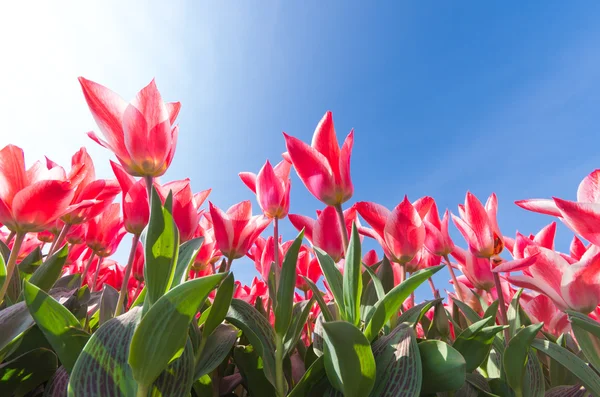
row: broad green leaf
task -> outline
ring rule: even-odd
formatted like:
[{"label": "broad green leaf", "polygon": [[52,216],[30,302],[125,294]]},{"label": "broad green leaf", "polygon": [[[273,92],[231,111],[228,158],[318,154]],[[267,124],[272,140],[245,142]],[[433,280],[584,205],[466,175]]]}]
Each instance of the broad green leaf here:
[{"label": "broad green leaf", "polygon": [[421,358],[423,374],[425,378],[421,390],[421,394],[431,394],[439,392],[454,391],[459,389],[464,383],[466,379],[466,364],[462,355],[455,349],[442,341],[434,340],[428,340],[418,343]]},{"label": "broad green leaf", "polygon": [[49,291],[59,278],[68,255],[68,246],[66,243],[63,247],[45,260],[42,265],[37,268],[28,281],[32,284],[37,286],[42,290],[46,292]]},{"label": "broad green leaf", "polygon": [[155,188],[152,189],[151,212],[149,223],[146,229],[146,235],[142,240],[144,248],[144,256],[145,260],[144,269],[144,279],[146,283],[147,293],[145,302],[148,308],[152,305],[168,291],[173,283],[175,268],[178,258],[179,234],[172,215],[172,193],[169,194],[163,207]]},{"label": "broad green leaf", "polygon": [[265,370],[261,356],[252,345],[248,346],[235,346],[233,355],[235,362],[242,376],[247,389],[252,396],[275,396],[276,394],[275,389],[266,376]]},{"label": "broad green leaf", "polygon": [[201,354],[200,359],[195,369],[195,379],[200,379],[203,375],[208,374],[218,367],[229,354],[237,338],[238,331],[231,326],[224,324],[220,324],[211,334],[208,338],[206,345]]},{"label": "broad green leaf", "polygon": [[576,312],[569,311],[569,317],[575,337],[586,359],[598,370],[600,370],[600,324],[587,316]]},{"label": "broad green leaf", "polygon": [[43,255],[41,250],[38,246],[36,249],[31,252],[18,264],[18,268],[19,272],[26,276],[33,274],[39,267],[42,263],[43,259]]},{"label": "broad green leaf", "polygon": [[454,342],[453,347],[461,353],[465,360],[466,364],[466,371],[470,373],[482,364],[488,356],[494,339],[497,333],[504,329],[506,326],[488,326],[490,317],[488,317],[473,324],[461,332]]},{"label": "broad green leaf", "polygon": [[476,372],[472,373],[467,373],[466,377],[466,381],[476,389],[479,390],[479,394],[483,394],[483,396],[494,397],[496,396],[491,393],[491,389],[487,381],[487,379],[480,374]]},{"label": "broad green leaf", "polygon": [[325,312],[321,311],[317,317],[315,321],[313,332],[313,350],[316,356],[322,356],[324,349],[324,334],[323,325],[325,322],[325,318],[324,313],[328,313],[332,320],[330,321],[336,321],[339,317],[338,311],[338,307],[334,303],[330,303],[325,307]]},{"label": "broad green leaf", "polygon": [[152,384],[171,361],[179,357],[182,353],[186,344],[189,325],[193,319],[200,305],[210,293],[227,274],[221,273],[188,281],[174,288],[161,297],[147,312],[136,329],[131,341],[128,361],[136,381],[140,384],[148,386]]},{"label": "broad green leaf", "polygon": [[325,348],[324,353],[326,373],[332,385],[347,397],[368,397],[374,385],[376,376],[375,360],[369,342],[359,329],[347,322],[341,321],[323,323]]},{"label": "broad green leaf", "polygon": [[450,321],[446,312],[446,310],[442,302],[438,302],[435,306],[434,311],[434,315],[427,333],[427,339],[439,339],[446,340],[450,334],[449,321]]},{"label": "broad green leaf", "polygon": [[249,340],[257,354],[262,358],[263,362],[265,375],[272,385],[276,386],[275,379],[275,334],[273,329],[265,317],[249,304],[241,300],[233,298],[230,307],[225,319],[242,331],[245,337]]},{"label": "broad green leaf", "polygon": [[343,278],[343,297],[346,316],[346,320],[358,327],[360,320],[360,305],[363,287],[362,283],[361,260],[361,246],[360,237],[355,223],[353,222],[352,230],[346,256]]},{"label": "broad green leaf", "polygon": [[319,388],[317,387],[325,382],[326,382],[326,377],[324,357],[318,357],[307,370],[299,381],[292,390],[288,397],[305,397],[311,395],[309,394]]},{"label": "broad green leaf", "polygon": [[28,310],[25,302],[19,302],[0,311],[0,352],[12,342],[12,341],[35,324],[35,323]]},{"label": "broad green leaf", "polygon": [[182,355],[177,359],[170,363],[166,370],[162,371],[152,386],[150,393],[150,397],[179,396],[184,396],[188,395],[193,384],[194,380],[194,352],[191,343],[188,338]]},{"label": "broad green leaf", "polygon": [[313,247],[318,261],[333,296],[335,302],[339,309],[339,312],[343,319],[345,319],[345,312],[343,288],[343,276],[335,264],[332,258],[318,247]]},{"label": "broad green leaf", "polygon": [[[554,359],[550,359],[549,368],[549,382],[551,387],[566,385],[572,385],[577,383],[577,379],[568,371],[560,364]],[[565,349],[567,346],[567,334],[562,333],[557,339],[557,344]]]},{"label": "broad green leaf", "polygon": [[531,347],[555,360],[576,376],[589,393],[596,397],[600,397],[600,376],[582,360],[574,354],[558,345],[545,340],[535,339],[531,342]]},{"label": "broad green leaf", "polygon": [[371,280],[370,284],[368,285],[372,285],[376,295],[377,300],[376,298],[375,302],[382,299],[385,296],[386,292],[384,289],[382,282],[371,268],[363,263],[363,268],[364,266],[365,271],[369,276]]},{"label": "broad green leaf", "polygon": [[495,325],[498,312],[499,305],[499,301],[495,300],[493,303],[488,306],[484,313],[483,318],[490,318],[490,322],[487,324],[490,326]]},{"label": "broad green leaf", "polygon": [[81,329],[81,325],[75,316],[65,307],[41,289],[25,280],[23,294],[28,310],[42,332],[58,356],[62,364],[68,372],[71,372],[79,355],[89,338],[89,335]]},{"label": "broad green leaf", "polygon": [[366,281],[362,280],[366,286],[362,295],[361,301],[360,314],[361,314],[360,321],[366,322],[371,317],[374,304],[385,296],[385,291],[381,282],[373,270],[368,266],[363,263],[365,271],[363,274],[369,275],[369,279]]},{"label": "broad green leaf", "polygon": [[314,303],[314,296],[313,298],[299,302],[294,305],[292,316],[292,321],[284,338],[284,356],[291,352],[296,345],[301,336],[303,328],[306,323],[312,307]]},{"label": "broad green leaf", "polygon": [[511,301],[507,311],[507,316],[509,327],[511,337],[515,335],[520,329],[523,324],[521,320],[520,313],[520,298],[523,291],[521,287],[514,295]]},{"label": "broad green leaf", "polygon": [[532,342],[543,325],[542,323],[520,329],[511,339],[505,351],[503,362],[504,369],[506,374],[506,382],[519,396],[523,394],[523,383],[529,350]]},{"label": "broad green leaf", "polygon": [[227,314],[234,292],[234,280],[233,273],[229,273],[218,288],[216,295],[205,322],[203,332],[204,337],[208,337],[223,321]]},{"label": "broad green leaf", "polygon": [[26,395],[35,388],[48,380],[57,369],[58,364],[56,355],[50,350],[42,348],[38,348],[30,351],[7,362],[0,364],[0,389],[3,396],[8,396],[21,397]]},{"label": "broad green leaf", "polygon": [[101,325],[112,318],[113,318],[118,300],[119,292],[108,284],[104,284],[102,294],[100,299],[99,312],[99,325]]},{"label": "broad green leaf", "polygon": [[366,337],[370,341],[374,339],[387,321],[398,312],[405,299],[421,284],[446,265],[439,265],[441,266],[432,267],[415,272],[412,276],[394,288],[381,300],[376,304],[371,318],[367,325],[365,332]]},{"label": "broad green leaf", "polygon": [[182,243],[178,250],[178,257],[176,265],[172,284],[170,288],[173,288],[181,284],[186,281],[186,278],[193,263],[204,241],[204,237],[198,237]]},{"label": "broad green leaf", "polygon": [[325,301],[323,297],[323,293],[321,292],[313,281],[306,277],[302,276],[305,282],[307,283],[313,294],[313,296],[316,300],[326,321],[333,321],[334,319],[327,307],[327,303]]},{"label": "broad green leaf", "polygon": [[523,381],[523,397],[544,397],[545,391],[545,383],[544,372],[535,352],[530,349],[528,353],[528,357],[525,369],[525,373]]},{"label": "broad green leaf", "polygon": [[277,334],[283,337],[287,331],[291,321],[295,285],[296,281],[296,269],[299,250],[301,246],[304,235],[303,229],[296,238],[288,250],[283,260],[278,289],[277,292],[277,302],[275,310],[275,330]]},{"label": "broad green leaf", "polygon": [[63,366],[60,366],[48,382],[44,389],[44,393],[43,397],[63,397],[67,396],[69,379],[69,374]]},{"label": "broad green leaf", "polygon": [[545,393],[545,397],[590,397],[593,395],[586,392],[582,386],[578,385],[572,385],[570,386],[558,386],[553,388],[549,390]]},{"label": "broad green leaf", "polygon": [[413,326],[418,323],[423,316],[429,311],[432,306],[440,302],[444,302],[442,298],[434,300],[426,301],[410,308],[401,314],[398,318],[398,323],[407,323]]},{"label": "broad green leaf", "polygon": [[390,262],[385,255],[382,261],[376,272],[377,276],[381,280],[384,290],[386,294],[394,288],[394,271],[392,266]]},{"label": "broad green leaf", "polygon": [[493,378],[488,380],[488,383],[493,393],[498,396],[503,397],[514,397],[515,395],[514,391],[511,389],[505,381],[499,378]]},{"label": "broad green leaf", "polygon": [[131,308],[138,306],[140,306],[144,304],[145,299],[147,291],[146,286],[144,286],[137,297],[134,301],[131,306]]},{"label": "broad green leaf", "polygon": [[57,280],[55,284],[54,283],[54,288],[75,289],[81,287],[81,273],[69,274],[71,275],[64,276]]},{"label": "broad green leaf", "polygon": [[409,326],[405,324],[401,324],[388,335],[381,338],[374,342],[372,348],[375,359],[376,367],[376,379],[374,388],[370,395],[373,397],[408,397],[417,396],[421,390],[422,376],[421,360],[414,330]]}]

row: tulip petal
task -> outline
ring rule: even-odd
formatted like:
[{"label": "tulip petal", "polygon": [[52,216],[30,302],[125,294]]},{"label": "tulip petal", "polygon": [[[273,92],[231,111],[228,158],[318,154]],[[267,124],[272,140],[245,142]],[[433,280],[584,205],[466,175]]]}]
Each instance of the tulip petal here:
[{"label": "tulip petal", "polygon": [[600,302],[600,253],[596,253],[596,255],[585,257],[579,262],[568,267],[564,273],[561,285],[561,291],[564,299],[571,309],[584,313],[588,313],[594,310]]},{"label": "tulip petal", "polygon": [[291,170],[292,163],[286,160],[283,160],[277,164],[274,168],[274,171],[277,176],[277,178],[283,181],[285,181],[289,179],[289,175]]},{"label": "tulip petal", "polygon": [[388,209],[381,205],[373,202],[359,202],[355,204],[356,210],[360,215],[380,236],[384,236],[384,231],[387,220],[390,217],[391,213]]},{"label": "tulip petal", "polygon": [[69,205],[74,194],[71,184],[67,182],[52,180],[38,182],[24,188],[15,195],[12,205],[12,210],[14,218],[21,229],[29,231],[42,231],[41,227],[55,220],[63,214]]},{"label": "tulip petal", "polygon": [[314,225],[312,236],[312,242],[313,246],[320,248],[331,256],[334,260],[336,262],[343,257],[344,251],[342,236],[338,217],[335,208],[327,206],[318,217]]},{"label": "tulip petal", "polygon": [[331,111],[327,111],[317,126],[314,132],[311,146],[324,156],[327,160],[331,168],[333,175],[339,174],[340,149],[335,130]]},{"label": "tulip petal", "polygon": [[210,194],[212,190],[210,188],[203,191],[194,194],[193,199],[194,197],[194,205],[196,209],[199,209],[205,201]]},{"label": "tulip petal", "polygon": [[536,261],[538,253],[533,255],[525,258],[504,262],[494,268],[492,272],[496,273],[503,272],[511,272],[520,271],[528,268],[533,265]]},{"label": "tulip petal", "polygon": [[179,113],[181,107],[181,103],[179,102],[168,102],[170,103],[165,103],[165,107],[166,107],[169,118],[170,124],[174,124]]},{"label": "tulip petal", "polygon": [[352,130],[346,138],[342,147],[339,160],[339,174],[334,174],[343,191],[343,197],[342,201],[344,202],[351,198],[354,190],[351,178],[351,157],[354,139],[354,131]]},{"label": "tulip petal", "polygon": [[425,197],[420,198],[413,203],[413,206],[417,211],[423,220],[424,219],[432,207],[434,203],[434,199],[433,198],[428,196],[423,196]]},{"label": "tulip petal", "polygon": [[561,294],[557,291],[549,287],[544,281],[531,276],[523,275],[516,275],[514,276],[508,276],[507,279],[510,283],[518,287],[530,289],[541,293],[549,297],[560,310],[565,310],[568,306],[564,299],[562,298]]},{"label": "tulip petal", "polygon": [[582,241],[576,236],[574,236],[572,241],[570,245],[570,256],[578,260],[581,259],[582,255],[586,252],[586,248]]},{"label": "tulip petal", "polygon": [[288,218],[291,224],[299,231],[304,228],[305,232],[305,237],[313,244],[313,232],[314,226],[316,221],[309,217],[303,215],[293,214],[288,214]]},{"label": "tulip petal", "polygon": [[230,255],[233,248],[234,230],[233,225],[227,213],[224,212],[220,209],[209,202],[210,213],[216,240],[219,248],[223,253],[226,256]]},{"label": "tulip petal", "polygon": [[596,169],[591,173],[583,179],[578,188],[577,195],[577,201],[584,203],[600,203],[600,169]]},{"label": "tulip petal", "polygon": [[388,218],[384,230],[384,238],[388,247],[393,254],[396,260],[402,262],[407,262],[411,260],[423,246],[425,237],[425,228],[422,220],[419,214],[405,196],[404,200],[394,209]]},{"label": "tulip petal", "polygon": [[554,200],[567,224],[571,229],[595,245],[600,245],[600,204],[594,203],[580,203],[554,198]]},{"label": "tulip petal", "polygon": [[548,215],[560,217],[561,215],[560,211],[553,200],[547,199],[529,199],[523,200],[515,201],[515,204],[522,208],[530,211]]},{"label": "tulip petal", "polygon": [[256,194],[256,178],[257,178],[256,174],[249,172],[241,172],[238,174],[243,183],[255,194]]},{"label": "tulip petal", "polygon": [[257,189],[256,188],[257,200],[261,208],[267,216],[274,217],[280,209],[284,196],[285,191],[282,182],[275,173],[268,159],[259,172],[256,179]]},{"label": "tulip petal", "polygon": [[6,145],[0,152],[0,199],[4,201],[7,206],[10,207],[14,197],[14,195],[28,185],[28,181],[26,176],[24,154],[22,149],[13,145]]}]

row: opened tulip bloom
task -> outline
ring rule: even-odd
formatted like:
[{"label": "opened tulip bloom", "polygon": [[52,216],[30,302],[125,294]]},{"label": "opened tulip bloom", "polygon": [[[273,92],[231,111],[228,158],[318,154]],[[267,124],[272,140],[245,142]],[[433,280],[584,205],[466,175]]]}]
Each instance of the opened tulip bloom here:
[{"label": "opened tulip bloom", "polygon": [[266,218],[262,215],[252,216],[252,207],[250,201],[244,201],[230,207],[227,211],[223,211],[209,202],[210,214],[213,225],[218,248],[224,256],[228,258],[229,268],[232,260],[245,256],[252,245],[258,237],[270,223],[270,219]]},{"label": "opened tulip bloom", "polygon": [[432,254],[440,256],[445,256],[451,253],[454,248],[454,244],[449,234],[449,212],[447,209],[445,212],[442,220],[440,220],[435,202],[433,202],[431,207],[424,219],[424,222],[426,230],[426,236],[424,242],[425,246]]},{"label": "opened tulip bloom", "polygon": [[338,144],[331,111],[328,111],[321,120],[317,126],[310,146],[298,139],[283,133],[286,141],[287,152],[285,156],[289,158],[301,180],[310,192],[318,199],[328,205],[338,206],[350,199],[353,194],[353,186],[350,173],[350,161],[353,144],[353,130],[346,138],[341,148]]},{"label": "opened tulip bloom", "polygon": [[279,219],[285,218],[288,214],[290,201],[290,188],[291,184],[289,176],[291,165],[288,161],[283,160],[273,168],[268,159],[257,175],[249,172],[242,172],[239,175],[243,182],[256,194],[258,202],[265,215],[270,218]]},{"label": "opened tulip bloom", "polygon": [[116,250],[125,232],[120,214],[120,204],[114,203],[107,208],[104,213],[96,217],[89,221],[86,237],[86,244],[97,256],[104,257],[112,255]]},{"label": "opened tulip bloom", "polygon": [[101,139],[93,132],[87,133],[92,139],[102,146],[111,150],[128,173],[134,176],[156,177],[163,175],[168,168],[173,158],[175,151],[178,131],[178,127],[173,125],[179,112],[180,103],[165,103],[162,98],[153,80],[139,92],[134,100],[128,103],[108,88],[81,77],[79,79],[90,110],[99,128],[105,139]]},{"label": "opened tulip bloom", "polygon": [[577,191],[577,201],[564,200],[559,198],[547,199],[530,199],[517,201],[516,204],[525,209],[536,212],[559,217],[570,229],[595,245],[600,245],[600,169],[597,169],[584,178],[580,184]]},{"label": "opened tulip bloom", "polygon": [[173,199],[173,208],[172,206],[173,217],[180,234],[180,241],[183,242],[190,240],[196,231],[198,225],[202,214],[200,208],[210,193],[210,189],[194,194],[192,192],[189,179],[170,182],[159,188],[161,196],[166,197],[172,191]]},{"label": "opened tulip bloom", "polygon": [[150,214],[148,192],[145,179],[136,180],[131,176],[119,165],[111,161],[111,165],[117,179],[121,187],[123,197],[122,200],[122,212],[125,230],[135,235],[140,235],[143,230],[149,222]]},{"label": "opened tulip bloom", "polygon": [[216,262],[220,259],[222,253],[218,250],[214,233],[214,228],[209,215],[204,213],[197,227],[194,237],[200,237],[204,238],[203,242],[197,255],[194,261],[193,268],[196,271],[204,269],[208,267],[214,267]]}]

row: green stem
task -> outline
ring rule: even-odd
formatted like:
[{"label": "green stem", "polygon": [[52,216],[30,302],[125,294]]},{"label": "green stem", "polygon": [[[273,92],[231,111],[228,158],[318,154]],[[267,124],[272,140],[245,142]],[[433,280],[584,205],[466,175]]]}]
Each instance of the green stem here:
[{"label": "green stem", "polygon": [[459,283],[456,276],[453,268],[450,262],[448,255],[447,254],[443,256],[445,257],[444,258],[453,282],[455,292],[456,292],[458,298],[461,302],[465,302],[465,300],[463,296],[458,283]]},{"label": "green stem", "polygon": [[0,290],[0,305],[3,300],[11,280],[15,267],[18,256],[20,249],[25,237],[26,233],[21,232],[17,232],[16,235],[14,244],[9,256],[8,260],[6,264],[7,271],[6,278]]},{"label": "green stem", "polygon": [[150,211],[151,209],[151,201],[152,195],[153,177],[151,176],[145,176],[144,178],[146,183],[146,187],[148,196],[148,200]]},{"label": "green stem", "polygon": [[433,278],[430,277],[428,280],[429,283],[432,290],[433,296],[434,294],[434,299],[436,299],[440,298],[440,296],[439,292],[436,288],[433,281]]},{"label": "green stem", "polygon": [[136,397],[147,397],[149,388],[147,385],[138,384],[137,393]]},{"label": "green stem", "polygon": [[275,369],[276,373],[276,385],[277,397],[285,397],[286,393],[285,386],[285,380],[283,370],[283,341],[281,336],[277,334],[276,339],[276,353],[275,351],[276,367]]},{"label": "green stem", "polygon": [[[228,256],[227,259],[225,268],[225,272],[229,272],[231,268],[233,260],[233,259],[230,258]],[[221,269],[222,271],[222,268]]]},{"label": "green stem", "polygon": [[[499,309],[501,320],[502,325],[508,325],[507,315],[507,311],[503,294],[501,284],[500,278],[498,273],[493,273],[494,280],[497,293],[498,297],[499,306],[500,310]],[[504,331],[505,342],[507,346],[510,339],[510,332],[507,327]],[[491,258],[490,261],[491,263]]]},{"label": "green stem", "polygon": [[341,204],[339,204],[334,207],[336,210],[341,230],[342,237],[344,249],[344,253],[346,252],[348,248],[349,240],[344,217],[343,210]]},{"label": "green stem", "polygon": [[125,271],[123,282],[120,290],[117,305],[116,305],[114,317],[116,317],[123,313],[124,307],[124,299],[127,294],[128,290],[128,283],[131,273],[136,251],[138,244],[140,236],[135,234],[132,240],[132,244],[128,261]]},{"label": "green stem", "polygon": [[48,257],[52,255],[61,245],[72,225],[65,223],[62,228],[61,231],[58,236],[55,240],[48,253]]}]

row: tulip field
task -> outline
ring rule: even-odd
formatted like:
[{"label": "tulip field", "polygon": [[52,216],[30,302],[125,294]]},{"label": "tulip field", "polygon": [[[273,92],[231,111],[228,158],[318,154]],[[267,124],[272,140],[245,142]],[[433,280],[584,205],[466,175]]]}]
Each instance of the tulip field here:
[{"label": "tulip field", "polygon": [[[19,147],[8,144],[0,154],[0,396],[89,397],[178,397],[429,396],[600,397],[600,169],[593,171],[579,183],[576,200],[528,198],[514,203],[524,210],[547,215],[549,225],[528,235],[499,229],[497,196],[492,193],[485,202],[468,191],[456,208],[438,208],[433,197],[397,197],[394,209],[369,201],[353,201],[352,158],[354,130],[339,144],[331,111],[317,123],[311,144],[284,133],[281,142],[282,158],[267,160],[257,173],[239,172],[250,199],[225,209],[210,201],[211,189],[193,193],[189,179],[159,183],[176,154],[180,102],[164,102],[153,80],[130,103],[98,83],[80,77],[82,107],[88,106],[98,128],[88,136],[111,153],[114,179],[97,179],[93,161],[84,147],[77,151],[66,168],[47,158],[33,163]],[[314,215],[290,213],[291,172],[295,172],[305,188],[322,203]],[[255,264],[256,276],[249,286],[239,282],[231,264],[246,256]],[[556,222],[563,222],[573,233],[569,253],[555,250]],[[438,290],[431,276],[443,269],[449,276],[450,291]],[[279,229],[285,221],[298,230],[296,238],[284,242]],[[115,261],[115,250],[126,245],[126,264]],[[414,292],[421,285],[427,299],[417,302]],[[362,245],[370,239],[378,249],[366,251]],[[449,228],[455,228],[463,238],[452,240]]]}]

